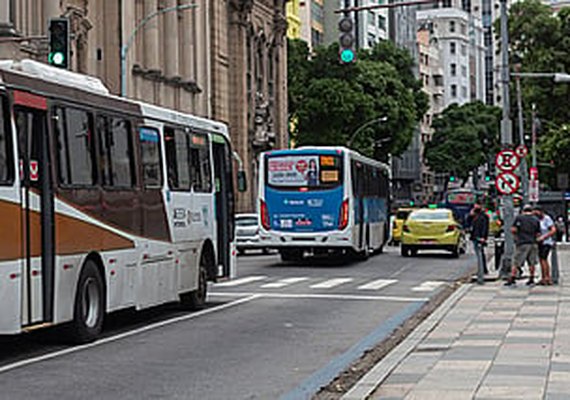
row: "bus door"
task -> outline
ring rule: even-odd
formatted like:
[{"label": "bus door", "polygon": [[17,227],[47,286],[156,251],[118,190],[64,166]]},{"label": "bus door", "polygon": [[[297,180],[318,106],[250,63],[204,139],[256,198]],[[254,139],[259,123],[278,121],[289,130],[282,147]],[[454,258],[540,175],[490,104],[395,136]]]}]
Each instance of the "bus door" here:
[{"label": "bus door", "polygon": [[231,153],[229,145],[225,139],[220,136],[213,135],[213,153],[215,184],[215,209],[217,229],[217,260],[219,260],[219,267],[218,277],[230,277],[231,255],[231,243],[234,239],[234,197],[233,186],[232,163]]},{"label": "bus door", "polygon": [[18,137],[18,151],[21,182],[22,231],[23,281],[22,326],[53,321],[54,287],[54,211],[53,192],[50,169],[50,157],[47,127],[47,108],[45,98],[17,91],[14,95],[14,113]]}]

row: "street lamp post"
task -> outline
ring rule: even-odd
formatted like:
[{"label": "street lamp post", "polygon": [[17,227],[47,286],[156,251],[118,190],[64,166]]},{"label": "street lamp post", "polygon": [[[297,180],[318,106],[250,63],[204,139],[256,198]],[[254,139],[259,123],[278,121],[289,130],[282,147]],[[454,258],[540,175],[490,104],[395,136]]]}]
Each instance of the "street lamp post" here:
[{"label": "street lamp post", "polygon": [[376,123],[382,123],[387,121],[389,117],[386,116],[379,118],[369,121],[358,127],[347,142],[346,145],[347,147],[351,147],[352,144],[357,135],[363,130],[368,127]]},{"label": "street lamp post", "polygon": [[126,78],[127,72],[127,59],[126,61],[127,54],[137,34],[149,21],[158,16],[168,12],[176,11],[180,11],[193,8],[197,8],[199,6],[195,4],[186,4],[177,6],[165,8],[154,12],[145,17],[134,29],[128,39],[126,43],[122,45],[121,50],[120,56],[121,68],[121,96],[124,97],[126,96],[127,86]]}]

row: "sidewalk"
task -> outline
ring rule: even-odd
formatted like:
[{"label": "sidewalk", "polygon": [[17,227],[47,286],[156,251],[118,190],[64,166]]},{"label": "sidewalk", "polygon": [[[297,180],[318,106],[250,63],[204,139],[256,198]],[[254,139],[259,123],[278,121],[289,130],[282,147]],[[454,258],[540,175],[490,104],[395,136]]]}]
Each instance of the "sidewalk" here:
[{"label": "sidewalk", "polygon": [[451,399],[570,399],[570,249],[566,246],[558,249],[560,272],[560,285],[526,287],[526,279],[518,281],[516,288],[504,287],[502,281],[487,282],[482,286],[467,283],[453,294],[444,304],[367,374],[344,396],[342,400],[371,399],[434,399],[438,400]]}]

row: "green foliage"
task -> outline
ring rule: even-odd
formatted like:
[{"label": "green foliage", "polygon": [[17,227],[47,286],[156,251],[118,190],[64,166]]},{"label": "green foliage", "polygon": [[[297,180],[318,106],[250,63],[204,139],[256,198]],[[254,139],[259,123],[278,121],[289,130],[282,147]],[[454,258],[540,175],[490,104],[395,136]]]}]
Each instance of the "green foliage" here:
[{"label": "green foliage", "polygon": [[[509,19],[510,55],[512,64],[520,64],[522,72],[555,72],[570,73],[570,7],[563,8],[555,14],[550,7],[537,0],[524,0],[511,5]],[[570,145],[564,138],[565,127],[570,121],[570,83],[554,83],[551,79],[521,78],[523,106],[526,124],[525,131],[530,132],[531,104],[536,104],[538,116],[544,129],[540,134],[539,162],[548,162],[555,159],[555,166],[558,172],[570,172],[570,164],[566,161],[570,152]],[[539,175],[545,176],[544,172],[551,172],[549,167]],[[513,98],[515,93],[514,87],[511,91]]]},{"label": "green foliage", "polygon": [[[344,145],[350,141],[356,131],[366,123],[387,116],[387,121],[369,125],[354,137],[351,146],[362,153],[382,159],[389,153],[400,155],[411,144],[414,128],[428,108],[428,98],[421,90],[421,84],[413,75],[414,62],[410,55],[389,42],[382,42],[370,51],[359,51],[356,63],[342,65],[338,59],[338,46],[334,44],[330,46],[317,48],[311,57],[306,46],[297,40],[290,40],[288,44],[289,106],[290,117],[294,122],[291,134],[297,145]],[[382,146],[375,146],[381,142]]]},{"label": "green foliage", "polygon": [[425,146],[425,156],[428,164],[433,171],[441,173],[448,173],[465,180],[474,169],[491,160],[493,155],[499,147],[499,139],[501,111],[498,107],[488,106],[480,102],[472,102],[461,106],[453,104],[444,110],[433,122],[434,134],[431,141]]}]

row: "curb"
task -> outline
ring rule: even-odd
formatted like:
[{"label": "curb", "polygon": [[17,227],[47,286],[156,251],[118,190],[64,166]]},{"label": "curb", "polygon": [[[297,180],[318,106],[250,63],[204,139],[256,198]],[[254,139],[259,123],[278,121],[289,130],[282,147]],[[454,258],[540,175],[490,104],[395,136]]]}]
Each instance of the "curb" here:
[{"label": "curb", "polygon": [[415,329],[411,333],[408,337],[391,351],[348,391],[345,395],[341,397],[341,400],[360,400],[367,399],[380,385],[388,376],[428,334],[443,318],[456,303],[474,287],[469,284],[463,284],[460,288],[451,295],[443,304]]}]

